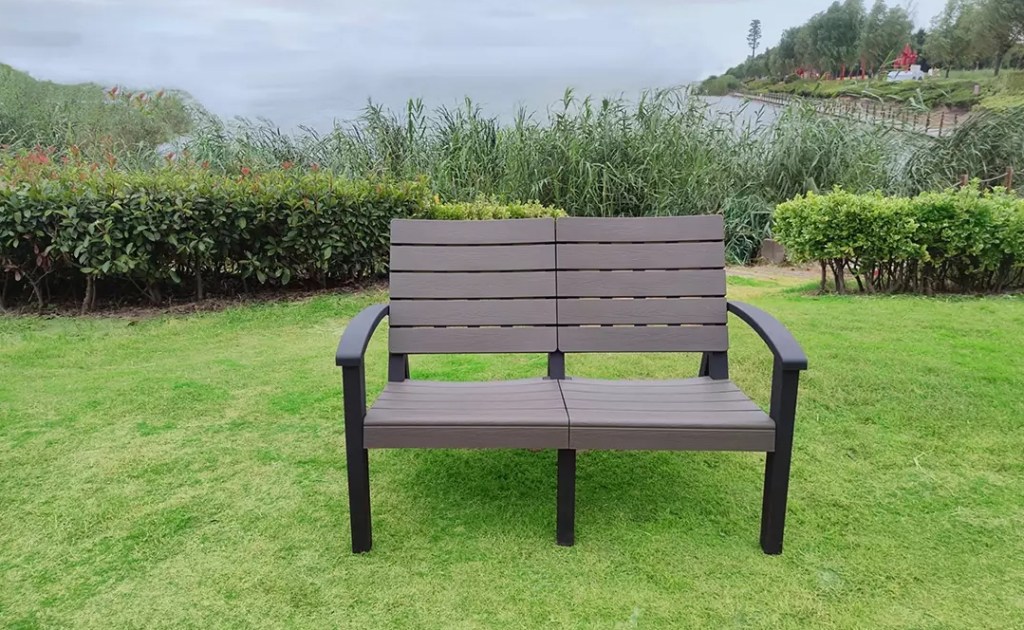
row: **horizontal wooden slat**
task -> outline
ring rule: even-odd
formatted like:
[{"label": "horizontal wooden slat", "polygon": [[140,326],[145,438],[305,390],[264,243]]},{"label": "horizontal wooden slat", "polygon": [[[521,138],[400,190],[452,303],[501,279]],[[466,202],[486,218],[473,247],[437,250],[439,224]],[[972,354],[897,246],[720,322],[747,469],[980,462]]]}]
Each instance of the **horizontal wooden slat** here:
[{"label": "horizontal wooden slat", "polygon": [[721,215],[698,215],[693,216],[627,218],[593,218],[571,217],[558,220],[556,234],[558,243],[583,242],[634,242],[638,243],[659,242],[722,241],[724,234],[724,221]]},{"label": "horizontal wooden slat", "polygon": [[498,391],[532,391],[540,389],[550,391],[554,382],[541,378],[529,378],[494,381],[444,381],[408,380],[397,382],[389,382],[384,391],[418,393],[423,391],[436,392],[449,389],[460,391],[467,390],[473,392]]},{"label": "horizontal wooden slat", "polygon": [[512,298],[553,297],[555,293],[555,274],[551,272],[467,273],[417,273],[397,272],[390,275],[390,294],[393,299],[414,298]]},{"label": "horizontal wooden slat", "polygon": [[382,407],[376,403],[368,413],[365,422],[367,426],[549,426],[568,427],[568,420],[564,405],[556,407],[528,407],[512,409],[502,408],[498,409],[499,405],[492,405],[490,409],[478,405],[470,409],[461,410],[452,408],[418,408]]},{"label": "horizontal wooden slat", "polygon": [[732,391],[741,391],[735,383],[729,380],[716,380],[709,377],[698,377],[683,379],[649,380],[613,380],[575,377],[570,381],[563,383],[563,391],[583,389],[597,389],[601,391],[634,391],[638,390],[669,391],[681,390],[691,391],[695,388],[701,391],[713,392]]},{"label": "horizontal wooden slat", "polygon": [[557,249],[558,269],[563,270],[672,269],[721,268],[725,265],[724,243],[720,242],[665,243],[565,244],[560,244]]},{"label": "horizontal wooden slat", "polygon": [[[476,401],[462,401],[462,405],[469,405],[474,402],[479,403],[476,407],[471,407],[467,409],[458,409],[459,403],[451,400],[437,400],[425,399],[405,400],[389,398],[379,399],[373,404],[376,409],[407,410],[413,410],[424,413],[435,412],[442,415],[448,413],[453,415],[475,417],[479,416],[484,417],[488,416],[488,407],[499,406],[510,407],[520,410],[548,410],[565,408],[561,401],[545,400],[541,399],[525,400],[495,399],[484,402]],[[503,413],[508,410],[504,408]]]},{"label": "horizontal wooden slat", "polygon": [[690,327],[558,327],[558,349],[565,352],[675,352],[724,351],[728,349],[728,335],[726,326],[694,326]]},{"label": "horizontal wooden slat", "polygon": [[364,430],[364,443],[367,448],[514,448],[541,449],[563,449],[568,447],[569,433],[567,427],[547,427],[529,426],[507,427],[471,427],[449,426],[413,427],[403,426],[367,426]]},{"label": "horizontal wooden slat", "polygon": [[424,220],[394,219],[391,224],[391,242],[395,244],[460,245],[511,244],[550,243],[554,240],[554,219],[548,218],[534,219],[486,220],[473,221]]},{"label": "horizontal wooden slat", "polygon": [[568,405],[571,427],[597,427],[634,429],[641,428],[696,428],[749,430],[753,429],[774,430],[774,422],[762,411],[758,409],[728,410],[712,411],[683,409],[678,411],[655,409],[638,410],[598,409],[589,409]]},{"label": "horizontal wooden slat", "polygon": [[554,352],[557,348],[556,327],[494,328],[393,328],[389,330],[390,352],[400,354],[434,354],[539,353]]},{"label": "horizontal wooden slat", "polygon": [[391,271],[512,271],[553,270],[555,266],[555,244],[536,245],[464,246],[415,246],[393,245],[391,249],[390,266]]},{"label": "horizontal wooden slat", "polygon": [[570,449],[616,450],[697,450],[774,452],[774,430],[762,429],[702,429],[608,428],[583,427],[570,429]]},{"label": "horizontal wooden slat", "polygon": [[659,271],[559,271],[558,276],[558,297],[675,297],[724,296],[726,291],[726,276],[724,270]]},{"label": "horizontal wooden slat", "polygon": [[392,326],[457,326],[552,325],[556,323],[556,303],[554,299],[524,299],[520,300],[392,300],[390,307],[390,322]]},{"label": "horizontal wooden slat", "polygon": [[650,298],[648,299],[559,299],[558,304],[558,319],[560,324],[725,324],[727,320],[726,300],[722,298],[698,298],[676,299]]}]

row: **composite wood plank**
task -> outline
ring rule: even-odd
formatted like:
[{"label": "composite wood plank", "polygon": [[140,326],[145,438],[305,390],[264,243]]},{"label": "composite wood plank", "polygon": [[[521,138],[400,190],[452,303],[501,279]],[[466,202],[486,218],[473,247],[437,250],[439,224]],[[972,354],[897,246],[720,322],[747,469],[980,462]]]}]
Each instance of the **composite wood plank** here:
[{"label": "composite wood plank", "polygon": [[774,430],[761,429],[747,430],[719,429],[644,429],[583,427],[570,429],[570,449],[616,450],[648,450],[739,451],[770,452],[774,451]]},{"label": "composite wood plank", "polygon": [[577,297],[683,297],[725,296],[726,291],[726,274],[723,270],[648,271],[558,271],[558,294],[560,298]]},{"label": "composite wood plank", "polygon": [[564,352],[678,352],[725,351],[728,347],[728,335],[726,326],[660,327],[582,327],[560,326],[558,330],[558,348]]},{"label": "composite wood plank", "polygon": [[684,299],[644,298],[642,299],[559,299],[558,304],[558,319],[560,324],[725,324],[727,320],[727,307],[725,298],[690,298]]},{"label": "composite wood plank", "polygon": [[723,268],[725,264],[724,243],[719,242],[672,243],[642,243],[590,244],[560,244],[557,249],[558,268],[564,270],[617,270]]},{"label": "composite wood plank", "polygon": [[774,423],[764,412],[758,409],[709,411],[683,410],[676,411],[651,409],[641,411],[635,410],[603,409],[583,409],[569,404],[570,427],[574,428],[581,427],[609,427],[634,429],[645,428],[704,428],[745,430],[752,429],[774,430]]},{"label": "composite wood plank", "polygon": [[565,408],[503,410],[503,412],[480,410],[473,412],[467,411],[411,408],[407,409],[381,408],[376,405],[366,414],[365,426],[389,425],[409,426],[569,426]]},{"label": "composite wood plank", "polygon": [[612,380],[575,377],[570,381],[566,381],[561,384],[563,391],[573,391],[579,389],[594,388],[604,391],[622,390],[627,391],[640,391],[650,389],[660,389],[675,390],[681,388],[695,387],[707,391],[741,391],[734,382],[727,380],[716,380],[709,377],[697,377],[685,379],[645,380]]},{"label": "composite wood plank", "polygon": [[483,221],[470,220],[462,221],[399,219],[393,220],[391,224],[391,240],[392,244],[455,245],[466,245],[541,244],[554,242],[555,223],[553,218],[532,219],[487,220]]},{"label": "composite wood plank", "polygon": [[569,433],[566,427],[469,427],[447,426],[413,427],[403,426],[367,426],[364,430],[364,443],[367,448],[463,448],[472,449],[493,448],[564,449],[569,447]]},{"label": "composite wood plank", "polygon": [[457,390],[490,391],[498,390],[503,391],[528,391],[539,390],[548,391],[557,390],[556,383],[547,379],[535,378],[495,381],[447,381],[407,380],[399,382],[389,382],[386,386],[385,391],[418,391],[423,390],[437,392],[449,389]]},{"label": "composite wood plank", "polygon": [[491,298],[524,298],[555,297],[555,274],[551,272],[465,273],[421,273],[395,272],[390,275],[390,294],[393,299],[409,299],[424,298],[428,299]]},{"label": "composite wood plank", "polygon": [[724,221],[722,215],[697,215],[695,216],[623,218],[593,218],[573,217],[558,219],[556,233],[557,243],[586,242],[632,242],[637,243],[666,242],[723,241],[724,229]]},{"label": "composite wood plank", "polygon": [[456,326],[551,325],[556,323],[556,301],[551,299],[491,300],[406,300],[394,299],[390,306],[390,325],[395,326]]},{"label": "composite wood plank", "polygon": [[389,332],[390,352],[400,354],[479,354],[496,353],[543,353],[557,351],[557,333],[555,327],[535,327],[533,328],[391,328]]},{"label": "composite wood plank", "polygon": [[465,271],[510,271],[553,270],[555,266],[555,244],[537,245],[463,246],[450,246],[446,247],[393,245],[391,249],[390,266],[391,271],[437,271],[442,272]]}]

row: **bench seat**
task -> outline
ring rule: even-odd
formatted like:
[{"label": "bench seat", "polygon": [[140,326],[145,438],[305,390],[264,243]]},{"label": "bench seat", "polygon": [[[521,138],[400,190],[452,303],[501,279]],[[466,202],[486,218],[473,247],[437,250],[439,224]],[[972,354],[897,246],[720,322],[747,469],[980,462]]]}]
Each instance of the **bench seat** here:
[{"label": "bench seat", "polygon": [[570,449],[658,450],[725,450],[771,452],[774,448],[775,422],[731,381],[699,377],[690,379],[666,381],[646,381],[642,380],[612,381],[574,378],[560,382],[570,420]]},{"label": "bench seat", "polygon": [[487,382],[440,382],[411,380],[389,383],[367,413],[364,425],[364,437],[366,448],[568,448],[568,418],[557,380],[528,379],[513,381]]}]

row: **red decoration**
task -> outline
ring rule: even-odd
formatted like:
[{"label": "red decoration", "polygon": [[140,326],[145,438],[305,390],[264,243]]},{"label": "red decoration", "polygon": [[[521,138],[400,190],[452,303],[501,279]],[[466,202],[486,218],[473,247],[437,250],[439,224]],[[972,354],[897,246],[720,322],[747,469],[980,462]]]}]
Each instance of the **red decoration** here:
[{"label": "red decoration", "polygon": [[909,70],[912,65],[916,64],[918,57],[917,53],[913,50],[909,44],[907,44],[902,53],[894,62],[894,68],[901,70]]}]

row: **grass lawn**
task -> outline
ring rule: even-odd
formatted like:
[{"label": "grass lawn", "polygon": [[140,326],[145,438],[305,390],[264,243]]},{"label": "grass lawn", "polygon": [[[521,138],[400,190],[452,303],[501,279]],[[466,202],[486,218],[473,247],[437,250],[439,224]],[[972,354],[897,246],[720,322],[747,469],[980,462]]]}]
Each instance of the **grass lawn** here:
[{"label": "grass lawn", "polygon": [[[0,318],[0,627],[231,627],[472,628],[479,627],[1020,628],[1024,617],[1024,298],[956,299],[810,297],[789,286],[794,280],[730,279],[730,297],[752,301],[780,317],[803,343],[812,364],[801,384],[785,555],[765,557],[757,545],[763,456],[754,454],[584,452],[579,457],[577,545],[569,550],[554,545],[555,452],[502,451],[371,451],[375,550],[364,557],[349,553],[340,373],[333,365],[334,345],[348,318],[385,295],[374,293],[238,308],[220,313],[144,320]],[[494,379],[543,375],[545,358],[531,357],[419,357],[412,364],[413,378]],[[569,356],[569,373],[595,377],[685,377],[697,372],[695,356]],[[733,377],[764,405],[768,400],[770,356],[753,334],[733,320]],[[370,352],[369,389],[375,394],[384,384],[386,337],[380,333]]]}]

